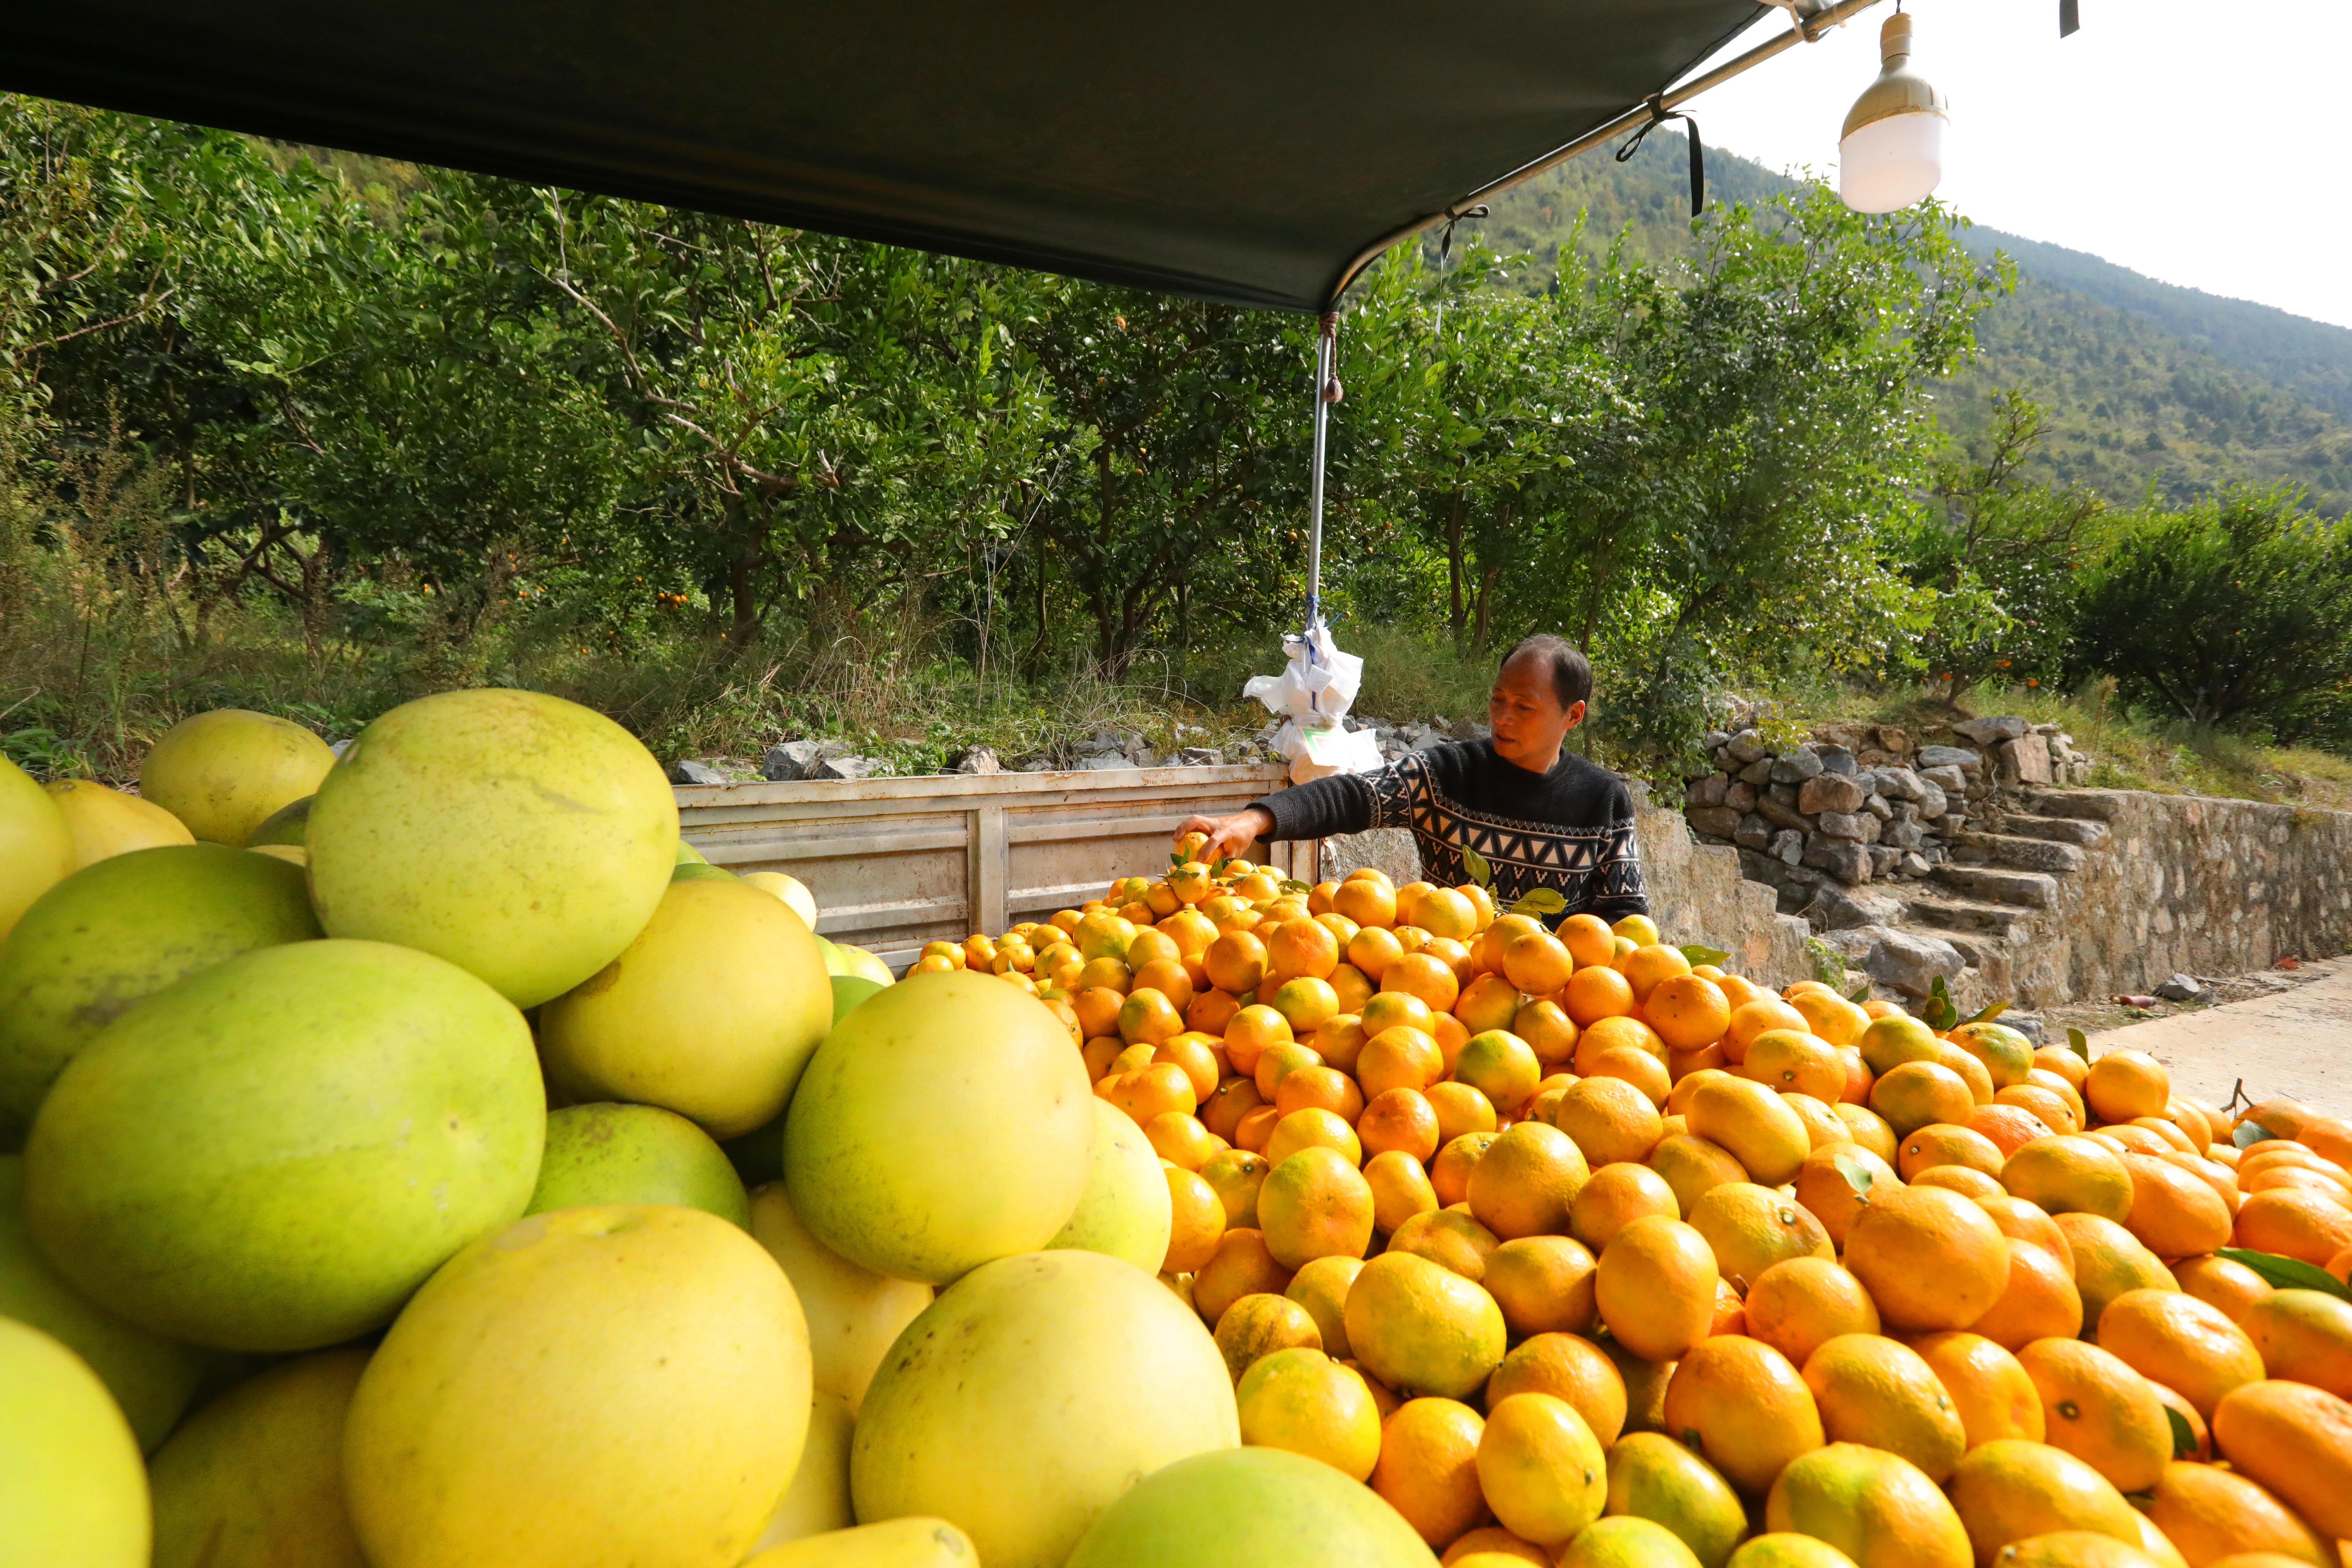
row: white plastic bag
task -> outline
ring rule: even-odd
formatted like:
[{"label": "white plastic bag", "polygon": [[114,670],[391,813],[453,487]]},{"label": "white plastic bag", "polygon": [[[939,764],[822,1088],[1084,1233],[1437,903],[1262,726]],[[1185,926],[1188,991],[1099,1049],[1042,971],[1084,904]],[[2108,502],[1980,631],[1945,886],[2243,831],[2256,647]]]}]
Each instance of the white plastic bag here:
[{"label": "white plastic bag", "polygon": [[1375,735],[1368,730],[1349,731],[1341,723],[1360,687],[1363,660],[1338,649],[1327,625],[1318,617],[1304,635],[1284,638],[1287,665],[1280,675],[1255,678],[1245,683],[1243,694],[1286,719],[1272,743],[1275,751],[1291,761],[1290,776],[1295,784],[1345,772],[1372,772],[1384,765]]}]

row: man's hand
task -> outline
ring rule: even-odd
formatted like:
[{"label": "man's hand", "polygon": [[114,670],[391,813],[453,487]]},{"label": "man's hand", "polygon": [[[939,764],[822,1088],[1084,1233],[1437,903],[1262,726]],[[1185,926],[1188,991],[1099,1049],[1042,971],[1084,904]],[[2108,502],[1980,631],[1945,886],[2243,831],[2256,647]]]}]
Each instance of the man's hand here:
[{"label": "man's hand", "polygon": [[1251,806],[1231,816],[1217,819],[1195,815],[1181,825],[1173,837],[1178,840],[1193,832],[1207,835],[1208,842],[1198,858],[1204,863],[1213,865],[1220,858],[1237,855],[1271,831],[1275,826],[1272,815],[1261,807]]}]

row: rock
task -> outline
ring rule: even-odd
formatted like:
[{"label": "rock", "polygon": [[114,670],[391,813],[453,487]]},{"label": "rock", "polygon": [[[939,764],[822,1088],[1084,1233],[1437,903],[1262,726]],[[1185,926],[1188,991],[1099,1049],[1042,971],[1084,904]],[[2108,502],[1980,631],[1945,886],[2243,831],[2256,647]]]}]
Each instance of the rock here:
[{"label": "rock", "polygon": [[1960,795],[1966,790],[1966,776],[1958,767],[1949,765],[1920,770],[1920,776],[1923,786],[1932,786],[1940,793],[1951,795]]},{"label": "rock", "polygon": [[2031,731],[2031,726],[2022,717],[2000,716],[1961,721],[1951,725],[1953,730],[1983,746],[1990,747],[1998,742],[2019,739]]},{"label": "rock", "polygon": [[1729,739],[1725,747],[1733,758],[1743,764],[1753,764],[1768,758],[1772,754],[1757,731],[1751,729],[1743,729]]},{"label": "rock", "polygon": [[1868,848],[1857,843],[1839,842],[1829,847],[1825,853],[1823,868],[1842,882],[1858,884],[1870,880],[1873,875],[1873,861]]},{"label": "rock", "polygon": [[1197,747],[1187,747],[1179,753],[1179,761],[1184,766],[1222,766],[1225,760],[1223,752],[1217,748]]},{"label": "rock", "polygon": [[1759,815],[1751,814],[1742,817],[1737,831],[1732,835],[1735,844],[1747,850],[1762,850],[1771,840],[1774,831],[1772,825]]},{"label": "rock", "polygon": [[1075,771],[1112,771],[1130,769],[1135,765],[1124,753],[1115,752],[1083,755],[1078,758]]},{"label": "rock", "polygon": [[1893,800],[1920,800],[1924,793],[1924,784],[1918,775],[1906,766],[1890,766],[1877,770],[1878,793]]},{"label": "rock", "polygon": [[1916,744],[1910,733],[1902,728],[1891,726],[1879,726],[1874,733],[1878,748],[1896,757],[1907,757],[1915,752]]},{"label": "rock", "polygon": [[1941,940],[1910,931],[1880,930],[1863,956],[1859,966],[1874,980],[1907,996],[1923,999],[1932,994],[1933,981],[1939,977],[1950,984],[1966,965],[1961,955],[1951,944]]},{"label": "rock", "polygon": [[1867,844],[1875,844],[1882,838],[1885,829],[1884,820],[1866,810],[1855,818],[1861,826],[1861,842]]},{"label": "rock", "polygon": [[1901,918],[1906,910],[1902,901],[1890,896],[1866,891],[1850,891],[1833,883],[1823,883],[1804,914],[1817,931],[1837,931],[1866,926],[1886,926]]},{"label": "rock", "polygon": [[1852,775],[1857,769],[1854,752],[1847,747],[1817,742],[1815,751],[1826,772]]},{"label": "rock", "polygon": [[1768,852],[1785,866],[1795,867],[1801,861],[1805,845],[1805,836],[1793,830],[1784,829],[1775,835],[1769,847]]},{"label": "rock", "polygon": [[1720,806],[1727,804],[1727,793],[1731,782],[1722,774],[1710,773],[1698,780],[1690,787],[1688,797],[1689,805],[1696,806]]},{"label": "rock", "polygon": [[1994,749],[2001,780],[2008,783],[2049,784],[2053,782],[2050,755],[2045,739],[2035,734],[2002,742]]},{"label": "rock", "polygon": [[1728,783],[1722,804],[1743,813],[1753,809],[1759,797],[1758,786],[1741,780],[1733,780]]},{"label": "rock", "polygon": [[1825,812],[1851,812],[1858,810],[1868,793],[1856,777],[1846,773],[1825,772],[1806,781],[1799,793],[1796,805],[1799,810],[1808,814]]},{"label": "rock", "polygon": [[1748,763],[1742,767],[1737,776],[1740,781],[1760,789],[1770,782],[1772,759],[1767,758]]},{"label": "rock", "polygon": [[1432,751],[1442,745],[1451,743],[1446,735],[1435,732],[1429,732],[1412,745],[1412,750],[1419,752]]},{"label": "rock", "polygon": [[1158,751],[1148,745],[1139,745],[1129,750],[1127,754],[1131,764],[1138,767],[1159,767],[1164,759]]},{"label": "rock", "polygon": [[724,784],[730,782],[727,775],[699,761],[687,759],[674,763],[667,772],[672,784],[693,785]]},{"label": "rock", "polygon": [[1450,730],[1452,740],[1465,742],[1486,738],[1491,733],[1487,725],[1465,720],[1454,723]]},{"label": "rock", "polygon": [[2061,726],[2053,722],[2042,722],[2032,725],[2032,732],[2046,736],[2059,735],[2063,732]]},{"label": "rock", "polygon": [[1829,838],[1860,842],[1864,836],[1864,816],[1853,813],[1824,811],[1819,815],[1819,831]]},{"label": "rock", "polygon": [[330,749],[338,759],[341,757],[348,747],[352,743],[352,739],[348,738],[335,741],[330,743]]},{"label": "rock", "polygon": [[1924,878],[1932,868],[1930,862],[1922,855],[1916,852],[1905,852],[1898,859],[1896,868],[1898,875],[1907,878]]},{"label": "rock", "polygon": [[819,780],[860,780],[881,775],[886,772],[887,764],[883,759],[854,755],[840,755],[828,758],[819,763],[813,777]]},{"label": "rock", "polygon": [[1946,768],[1970,770],[1980,768],[1982,764],[1982,753],[1969,749],[1946,746],[1927,746],[1918,752],[1917,762],[1922,768],[1929,770]]},{"label": "rock", "polygon": [[1889,825],[1881,834],[1881,841],[1898,849],[1917,849],[1923,841],[1923,831],[1915,822],[1900,821]]},{"label": "rock", "polygon": [[2005,1011],[1999,1017],[1999,1022],[2015,1029],[2036,1046],[2044,1043],[2046,1025],[2039,1014]]},{"label": "rock", "polygon": [[1718,730],[1710,730],[1705,736],[1702,743],[1705,750],[1711,752],[1724,746],[1730,738],[1727,732]]},{"label": "rock", "polygon": [[1904,851],[1886,845],[1874,845],[1868,847],[1874,878],[1885,878],[1893,875]]},{"label": "rock", "polygon": [[765,779],[782,782],[804,780],[816,776],[817,767],[827,759],[844,754],[848,749],[840,742],[814,739],[802,739],[783,742],[768,749],[762,757],[761,773]]},{"label": "rock", "polygon": [[952,773],[978,776],[993,775],[1005,771],[993,749],[986,746],[973,746],[963,750],[950,761],[948,771]]},{"label": "rock", "polygon": [[1874,794],[1865,799],[1863,805],[1863,815],[1883,823],[1892,817],[1892,805],[1884,795]]},{"label": "rock", "polygon": [[1742,818],[1740,813],[1720,805],[1693,805],[1686,810],[1685,816],[1692,828],[1700,834],[1717,838],[1731,838],[1738,831]]},{"label": "rock", "polygon": [[1792,809],[1797,809],[1798,789],[1792,784],[1774,783],[1764,787],[1763,795]]},{"label": "rock", "polygon": [[1833,721],[1814,725],[1812,733],[1816,741],[1825,748],[1843,749],[1850,753],[1860,751],[1868,742],[1869,732],[1867,727],[1852,723]]},{"label": "rock", "polygon": [[1323,868],[1326,879],[1337,880],[1360,867],[1372,867],[1388,875],[1393,885],[1401,887],[1421,879],[1422,872],[1418,847],[1410,830],[1400,828],[1375,828],[1358,835],[1328,837],[1323,842]]},{"label": "rock", "polygon": [[1757,810],[1759,815],[1778,827],[1794,829],[1801,832],[1808,830],[1812,825],[1793,807],[1768,795],[1758,800]]},{"label": "rock", "polygon": [[2164,983],[2155,988],[2155,994],[2162,999],[2178,1003],[2184,1003],[2203,997],[2204,989],[2195,978],[2185,973],[2175,973]]},{"label": "rock", "polygon": [[1809,748],[1801,748],[1792,752],[1775,759],[1771,776],[1776,783],[1793,784],[1803,783],[1823,772],[1823,764],[1817,752]]}]

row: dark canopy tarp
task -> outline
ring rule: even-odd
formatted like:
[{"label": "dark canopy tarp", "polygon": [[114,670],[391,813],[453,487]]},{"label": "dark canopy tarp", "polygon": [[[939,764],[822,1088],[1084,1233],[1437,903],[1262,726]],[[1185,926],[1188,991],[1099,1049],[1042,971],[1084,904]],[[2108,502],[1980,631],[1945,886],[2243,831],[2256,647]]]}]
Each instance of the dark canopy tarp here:
[{"label": "dark canopy tarp", "polygon": [[1753,0],[1381,0],[1129,5],[1048,0],[33,0],[15,5],[0,43],[0,87],[47,97],[1251,304],[1321,310],[1365,252],[1659,91],[1768,9]]}]

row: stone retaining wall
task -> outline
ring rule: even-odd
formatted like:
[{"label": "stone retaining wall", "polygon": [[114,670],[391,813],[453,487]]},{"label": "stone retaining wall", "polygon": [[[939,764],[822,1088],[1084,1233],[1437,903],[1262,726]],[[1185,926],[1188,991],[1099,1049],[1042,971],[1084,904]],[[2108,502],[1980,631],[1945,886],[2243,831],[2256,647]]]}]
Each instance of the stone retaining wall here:
[{"label": "stone retaining wall", "polygon": [[2064,881],[2048,949],[2034,959],[2043,974],[2077,999],[2150,991],[2175,972],[2210,978],[2268,967],[2282,956],[2323,957],[2352,951],[2352,813],[2209,797],[2101,790],[2063,790],[2030,796],[2037,812],[2106,821],[2113,840]]}]

